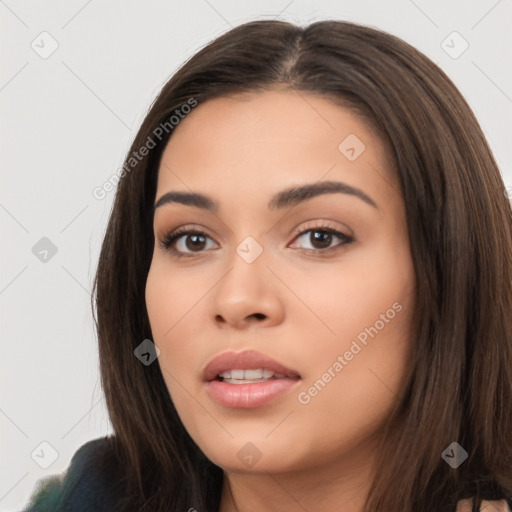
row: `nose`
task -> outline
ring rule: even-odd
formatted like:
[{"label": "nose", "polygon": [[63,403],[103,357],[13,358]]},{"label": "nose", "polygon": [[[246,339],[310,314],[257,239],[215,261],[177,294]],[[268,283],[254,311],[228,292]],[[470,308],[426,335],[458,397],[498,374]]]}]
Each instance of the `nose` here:
[{"label": "nose", "polygon": [[214,288],[210,308],[210,316],[213,322],[220,328],[247,329],[254,325],[259,325],[268,327],[277,325],[282,322],[284,315],[283,293],[282,285],[265,264],[265,259],[261,256],[250,264],[236,254],[230,261],[231,265],[229,269]]}]

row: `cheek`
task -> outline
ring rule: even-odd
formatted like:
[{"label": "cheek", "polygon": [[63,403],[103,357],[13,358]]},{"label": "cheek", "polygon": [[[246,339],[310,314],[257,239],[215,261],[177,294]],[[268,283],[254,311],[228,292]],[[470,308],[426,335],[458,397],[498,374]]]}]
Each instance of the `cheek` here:
[{"label": "cheek", "polygon": [[[180,397],[182,392],[196,394],[200,383],[198,376],[205,337],[204,333],[205,295],[211,287],[202,273],[170,270],[171,266],[168,262],[157,260],[153,262],[148,275],[145,292],[146,304],[154,342],[160,351],[158,362],[170,393],[174,401]],[[198,315],[203,319],[198,322]]]},{"label": "cheek", "polygon": [[190,326],[190,317],[194,314],[211,285],[202,272],[182,270],[177,271],[164,257],[155,257],[148,274],[145,292],[146,305],[151,325],[153,336],[157,339],[163,340],[172,337],[176,330],[186,325]]},{"label": "cheek", "polygon": [[[367,297],[365,301],[350,305],[344,313],[330,319],[331,324],[338,334],[333,341],[324,336],[324,342],[316,343],[307,356],[309,364],[308,376],[296,399],[299,405],[295,408],[294,419],[312,432],[322,433],[315,436],[301,436],[305,451],[315,451],[320,461],[323,457],[341,455],[360,445],[364,440],[378,434],[396,403],[405,385],[409,367],[411,342],[410,324],[413,307],[412,300],[397,293],[384,296],[375,292],[374,296]],[[378,318],[383,313],[385,320]],[[296,431],[297,439],[302,435]]]},{"label": "cheek", "polygon": [[357,258],[346,258],[337,272],[327,268],[324,275],[316,273],[315,278],[308,281],[308,304],[312,310],[321,312],[322,323],[330,329],[322,329],[316,339],[307,349],[308,371],[304,384],[301,404],[310,411],[312,423],[325,425],[334,437],[338,428],[346,433],[364,429],[365,425],[370,429],[383,419],[392,406],[404,384],[407,373],[412,337],[411,324],[414,307],[414,274],[412,262],[405,246],[401,252],[390,244],[358,254]]},{"label": "cheek", "polygon": [[180,278],[174,275],[172,279],[164,265],[157,262],[152,263],[147,279],[145,293],[147,310],[154,342],[160,351],[158,362],[170,392],[175,387],[175,378],[182,379],[176,373],[182,365],[187,356],[187,344],[183,344],[178,351],[173,340],[178,340],[177,334],[183,323],[179,321],[186,316],[191,293],[189,289],[180,287]]},{"label": "cheek", "polygon": [[350,349],[350,341],[360,335],[361,342],[374,337],[370,335],[377,330],[380,339],[386,338],[386,333],[408,323],[409,317],[405,311],[406,301],[410,302],[413,297],[414,283],[414,272],[412,262],[405,245],[398,250],[394,244],[381,242],[366,246],[362,251],[347,252],[343,259],[329,264],[317,264],[314,270],[304,268],[280,269],[280,273],[287,283],[292,283],[293,288],[301,299],[302,305],[291,297],[287,304],[287,316],[299,313],[292,320],[303,326],[297,332],[308,332],[322,343],[313,348],[325,347],[340,350],[347,346],[346,350]]}]

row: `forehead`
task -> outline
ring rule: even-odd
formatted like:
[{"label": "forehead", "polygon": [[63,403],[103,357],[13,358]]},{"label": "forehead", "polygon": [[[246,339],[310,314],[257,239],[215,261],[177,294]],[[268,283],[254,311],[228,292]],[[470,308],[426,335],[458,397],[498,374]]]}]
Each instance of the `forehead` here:
[{"label": "forehead", "polygon": [[157,196],[169,190],[223,191],[229,197],[265,193],[269,195],[278,188],[283,188],[290,185],[322,180],[338,180],[366,190],[369,195],[381,195],[387,191],[382,186],[384,182],[396,191],[384,143],[371,127],[352,110],[338,105],[326,98],[315,94],[287,90],[250,93],[213,99],[200,104],[180,122],[173,132],[162,157],[159,171]]}]

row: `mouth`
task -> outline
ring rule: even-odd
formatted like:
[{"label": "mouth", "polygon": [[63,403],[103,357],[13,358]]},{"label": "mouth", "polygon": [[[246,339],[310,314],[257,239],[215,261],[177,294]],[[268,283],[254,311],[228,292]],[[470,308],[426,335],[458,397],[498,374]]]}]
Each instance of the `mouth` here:
[{"label": "mouth", "polygon": [[265,382],[271,379],[279,379],[290,378],[283,374],[266,369],[260,368],[258,369],[235,369],[222,372],[216,377],[216,380],[230,384],[243,384]]},{"label": "mouth", "polygon": [[232,384],[239,384],[248,383],[252,381],[259,382],[265,381],[271,379],[280,379],[285,378],[296,379],[301,377],[298,372],[287,367],[275,360],[263,354],[253,350],[247,350],[239,353],[233,352],[225,352],[214,358],[205,368],[203,372],[203,379],[208,382],[215,380],[219,380],[228,382]]},{"label": "mouth", "polygon": [[219,404],[229,408],[252,408],[264,405],[272,401],[286,392],[297,386],[301,378],[300,374],[296,371],[287,367],[273,359],[256,351],[249,350],[240,353],[230,352],[224,353],[212,360],[206,367],[203,373],[203,377],[210,397]]}]

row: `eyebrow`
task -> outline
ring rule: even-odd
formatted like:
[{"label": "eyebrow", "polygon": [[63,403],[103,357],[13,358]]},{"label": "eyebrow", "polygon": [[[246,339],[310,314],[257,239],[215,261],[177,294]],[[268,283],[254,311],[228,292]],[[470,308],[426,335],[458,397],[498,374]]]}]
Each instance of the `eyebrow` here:
[{"label": "eyebrow", "polygon": [[[288,188],[274,195],[268,204],[269,210],[277,210],[300,203],[321,195],[335,193],[340,193],[350,195],[357,197],[374,208],[379,209],[374,200],[361,190],[342,182],[325,181]],[[217,212],[219,208],[219,204],[207,195],[196,193],[171,191],[162,195],[153,207],[153,213],[160,207],[167,204],[177,203],[194,207],[213,212]]]}]

